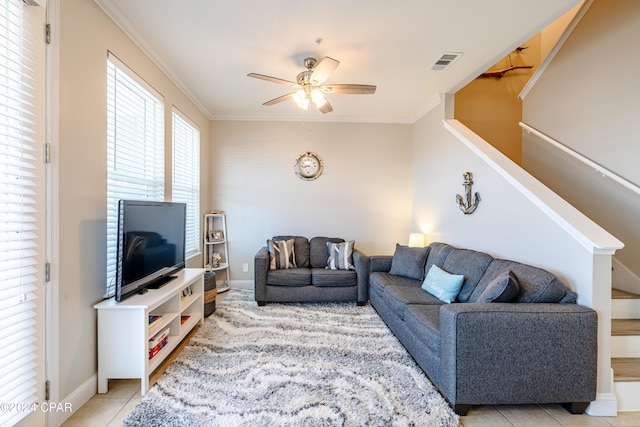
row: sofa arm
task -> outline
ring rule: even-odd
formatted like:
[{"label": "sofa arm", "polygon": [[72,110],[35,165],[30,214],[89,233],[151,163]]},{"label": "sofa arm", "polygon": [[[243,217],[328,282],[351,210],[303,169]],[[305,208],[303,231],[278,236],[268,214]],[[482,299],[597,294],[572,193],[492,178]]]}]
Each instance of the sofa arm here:
[{"label": "sofa arm", "polygon": [[369,279],[370,261],[369,257],[362,252],[356,249],[355,248],[352,255],[353,263],[357,277],[357,304],[365,304],[369,299],[368,286],[369,288]]},{"label": "sofa arm", "polygon": [[370,272],[390,272],[391,266],[392,256],[388,255],[375,255],[370,257]]},{"label": "sofa arm", "polygon": [[269,268],[269,255],[267,246],[260,248],[254,257],[254,286],[255,300],[261,303],[266,302],[266,281]]},{"label": "sofa arm", "polygon": [[458,303],[443,305],[440,309],[440,325],[441,341],[440,388],[452,405],[539,403],[562,403],[589,402],[595,400],[597,383],[597,314],[593,309],[575,304],[497,303],[485,304]]}]

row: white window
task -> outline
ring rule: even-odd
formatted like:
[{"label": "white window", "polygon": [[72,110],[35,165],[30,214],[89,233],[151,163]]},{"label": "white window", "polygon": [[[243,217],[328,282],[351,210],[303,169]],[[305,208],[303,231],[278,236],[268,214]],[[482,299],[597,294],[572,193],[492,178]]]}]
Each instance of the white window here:
[{"label": "white window", "polygon": [[[44,8],[32,2],[29,6],[18,0],[2,0],[0,4],[0,310],[0,403],[27,407],[41,399],[44,385],[44,268],[46,235],[45,230],[45,169],[43,158],[45,117],[44,42],[43,36]],[[0,409],[0,426],[13,425],[24,418],[29,417],[25,422],[39,424],[45,419],[14,406]]]},{"label": "white window", "polygon": [[164,201],[164,114],[163,97],[109,52],[107,64],[107,145],[108,149],[107,206],[107,296],[115,294],[115,281],[117,241],[117,220],[118,199]]},{"label": "white window", "polygon": [[174,108],[172,113],[173,147],[173,166],[172,201],[187,203],[186,222],[185,250],[187,259],[199,253],[200,219],[200,133],[198,127],[182,114]]}]

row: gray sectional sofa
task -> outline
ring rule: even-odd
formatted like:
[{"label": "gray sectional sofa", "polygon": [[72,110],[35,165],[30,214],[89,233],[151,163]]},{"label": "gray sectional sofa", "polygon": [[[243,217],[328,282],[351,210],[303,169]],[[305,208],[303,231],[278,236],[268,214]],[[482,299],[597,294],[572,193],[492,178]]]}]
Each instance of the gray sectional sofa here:
[{"label": "gray sectional sofa", "polygon": [[[465,415],[472,405],[561,403],[571,413],[582,413],[596,396],[597,335],[597,314],[593,309],[575,304],[577,295],[567,289],[559,279],[547,271],[513,261],[495,259],[488,254],[454,247],[443,243],[433,243],[426,248],[409,248],[398,245],[394,256],[370,256],[370,300],[372,305],[459,415]],[[458,295],[453,303],[446,303],[422,289],[423,281],[434,263],[447,273],[465,276]]]},{"label": "gray sectional sofa", "polygon": [[269,240],[276,241],[285,241],[293,239],[295,263],[295,268],[270,268],[270,260],[268,246],[261,247],[254,258],[255,299],[260,306],[270,302],[356,302],[360,305],[365,304],[368,300],[369,257],[357,249],[353,248],[352,257],[353,269],[327,269],[328,253],[327,242],[336,243],[344,243],[344,239],[339,238],[315,237],[309,240],[305,237],[299,236],[276,236]]}]

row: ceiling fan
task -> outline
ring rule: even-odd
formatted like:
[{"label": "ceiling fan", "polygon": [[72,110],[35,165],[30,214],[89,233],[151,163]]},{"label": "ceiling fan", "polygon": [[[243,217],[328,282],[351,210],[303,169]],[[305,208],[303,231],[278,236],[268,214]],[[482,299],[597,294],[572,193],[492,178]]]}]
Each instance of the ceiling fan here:
[{"label": "ceiling fan", "polygon": [[250,73],[246,76],[281,84],[283,84],[298,89],[294,92],[286,94],[261,104],[267,106],[276,104],[292,98],[300,108],[307,110],[311,100],[322,113],[328,113],[334,110],[331,105],[324,95],[329,93],[342,94],[374,94],[376,90],[376,85],[348,84],[324,84],[338,66],[340,62],[330,57],[325,57],[319,62],[314,58],[310,57],[303,60],[306,70],[298,74],[295,82],[255,73]]}]

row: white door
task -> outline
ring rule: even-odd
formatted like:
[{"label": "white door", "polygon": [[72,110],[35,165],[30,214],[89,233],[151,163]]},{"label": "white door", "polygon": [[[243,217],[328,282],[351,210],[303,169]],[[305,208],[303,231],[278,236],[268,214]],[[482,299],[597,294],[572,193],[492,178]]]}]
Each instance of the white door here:
[{"label": "white door", "polygon": [[43,153],[45,140],[45,5],[43,0],[1,0],[0,5],[0,287],[0,425],[44,426],[47,407],[44,399],[45,381],[45,248],[46,241],[45,218],[45,166]]}]

